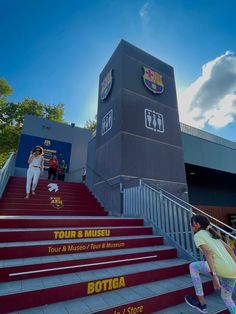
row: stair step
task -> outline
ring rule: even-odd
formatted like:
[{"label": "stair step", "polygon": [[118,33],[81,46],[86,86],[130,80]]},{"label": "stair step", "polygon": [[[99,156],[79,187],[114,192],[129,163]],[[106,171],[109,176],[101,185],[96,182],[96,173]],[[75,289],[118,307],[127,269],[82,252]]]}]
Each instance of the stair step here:
[{"label": "stair step", "polygon": [[8,283],[0,283],[0,300],[3,310],[8,311],[12,311],[33,306],[32,302],[36,305],[48,304],[52,302],[87,296],[111,290],[143,284],[176,276],[181,276],[181,282],[189,285],[189,275],[184,275],[188,273],[188,263],[184,260],[178,259],[152,262],[109,268],[63,275],[50,276],[42,278],[30,279],[22,281],[21,280]]},{"label": "stair step", "polygon": [[84,239],[62,240],[47,241],[15,242],[0,243],[0,256],[4,259],[19,258],[28,257],[43,256],[61,254],[67,254],[81,252],[89,252],[113,249],[120,249],[131,248],[139,246],[163,245],[163,237],[157,236],[127,236],[129,237],[103,238],[102,240],[97,238]]},{"label": "stair step", "polygon": [[[208,314],[214,313],[214,314],[218,313],[219,314],[224,312],[229,313],[224,304],[221,298],[220,294],[221,293],[216,291],[211,294],[206,296],[206,301],[208,310]],[[196,314],[197,309],[192,308],[189,306],[184,302],[183,303],[167,309],[163,309],[152,314]]]},{"label": "stair step", "polygon": [[159,251],[172,250],[173,248],[172,246],[163,245],[159,246],[155,246],[139,247],[135,248],[111,250],[92,252],[79,253],[47,256],[35,257],[27,258],[23,258],[0,260],[0,267],[19,266],[30,265],[44,263],[51,263],[63,261],[68,261],[81,259],[85,259],[93,257],[103,257],[120,255],[130,253],[128,254],[143,253],[149,253],[154,254],[153,252]]},{"label": "stair step", "polygon": [[[49,198],[47,203],[45,203],[41,204],[29,202],[28,204],[27,200],[25,203],[12,203],[8,202],[0,203],[0,211],[11,209],[12,210],[47,210],[54,209],[54,208],[51,203],[50,205],[51,200]],[[58,208],[60,209],[67,210],[89,210],[87,211],[94,210],[103,210],[105,209],[98,204],[92,205],[86,204],[88,205],[83,204],[79,205],[67,204],[62,198],[63,203],[62,208]]]},{"label": "stair step", "polygon": [[99,227],[104,226],[102,227],[121,226],[143,226],[144,221],[140,218],[135,218],[105,217],[107,216],[102,217],[96,216],[98,217],[79,216],[81,217],[73,216],[69,216],[71,217],[61,215],[57,217],[53,216],[43,216],[43,215],[31,217],[26,215],[18,216],[10,216],[4,215],[6,216],[0,216],[0,228],[44,228],[53,227],[57,228],[66,227]]},{"label": "stair step", "polygon": [[[183,302],[184,295],[194,292],[191,279],[189,275],[183,275],[172,278],[162,279],[157,281],[153,278],[152,282],[140,284],[110,291],[79,298],[72,294],[68,295],[71,299],[63,302],[59,302],[55,303],[55,298],[65,298],[66,294],[65,289],[63,294],[57,295],[48,293],[48,299],[50,298],[52,302],[47,302],[46,306],[35,307],[30,309],[30,313],[46,313],[50,314],[57,313],[73,313],[86,314],[90,313],[109,314],[124,314],[131,314],[152,313]],[[204,284],[203,284],[205,293],[208,294],[213,291],[212,283],[206,276],[203,280]],[[23,308],[24,304],[23,300],[20,299],[17,305]],[[37,299],[31,298],[31,304],[42,301]],[[17,313],[22,314],[27,313],[27,311],[20,311]],[[9,304],[13,307],[14,307],[14,304]],[[102,278],[100,275],[100,281]],[[54,304],[49,303],[54,302]]]},{"label": "stair step", "polygon": [[63,215],[66,216],[83,216],[87,215],[88,216],[105,216],[109,214],[101,209],[97,209],[83,210],[82,209],[76,210],[77,209],[73,210],[67,209],[69,210],[57,209],[33,209],[35,208],[27,209],[21,209],[17,208],[19,209],[1,209],[0,211],[0,215],[3,216],[7,216],[28,215],[36,216],[41,215],[47,215],[52,216],[50,215],[59,216]]},{"label": "stair step", "polygon": [[[87,189],[87,187],[84,183],[78,182],[72,182],[55,180],[49,180],[42,178],[40,178],[38,185],[48,183],[59,183],[65,186],[77,186],[81,188]],[[9,179],[9,184],[24,183],[26,182],[26,177],[17,177],[11,176]]]},{"label": "stair step", "polygon": [[[57,192],[54,190],[53,190],[50,192],[49,188],[51,187],[47,185],[50,183],[47,183],[43,185],[38,184],[36,190],[37,194],[40,194],[40,192],[44,192],[50,194],[52,194],[57,193],[56,194],[69,192],[72,193],[76,193],[87,196],[91,196],[92,195],[90,191],[86,188],[75,187],[65,186],[60,183],[57,184],[58,189]],[[7,186],[5,190],[8,193],[19,192],[17,193],[25,192],[26,189],[25,184],[21,184],[23,185],[17,186],[18,185]]]},{"label": "stair step", "polygon": [[94,269],[131,264],[136,263],[141,263],[145,261],[160,260],[174,258],[176,258],[176,248],[162,245],[164,246],[143,247],[119,250],[114,250],[86,253],[59,255],[44,257],[39,257],[19,259],[13,259],[0,261],[0,282],[18,280],[65,273],[70,273],[76,271],[84,271]]},{"label": "stair step", "polygon": [[97,228],[99,227],[93,228],[46,228],[42,229],[38,228],[22,229],[0,229],[0,242],[15,242],[43,240],[54,240],[65,239],[82,238],[95,237],[101,238],[109,236],[113,237],[117,236],[144,235],[152,234],[152,227],[136,227],[132,226],[130,227],[123,227]]},{"label": "stair step", "polygon": [[[27,200],[26,200],[22,197],[17,197],[13,196],[10,198],[2,198],[0,201],[0,208],[2,205],[9,204],[43,204],[41,205],[45,204],[45,205],[49,204],[51,200],[51,196],[46,198],[42,198],[42,197],[40,194],[36,199],[36,195],[33,196]],[[69,197],[65,198],[66,197],[61,197],[62,201],[68,205],[80,205],[89,206],[87,205],[94,206],[100,206],[100,205],[95,199],[89,200],[84,199],[84,198],[79,199],[76,196],[74,200]]]},{"label": "stair step", "polygon": [[[152,228],[144,226],[143,218],[130,218],[110,217],[84,184],[55,181],[40,179],[35,196],[31,195],[29,200],[24,200],[26,178],[11,177],[0,203],[0,285],[0,314],[15,311],[19,313],[55,313],[59,314],[66,313],[134,314],[155,313],[178,313],[191,313],[191,309],[184,302],[184,295],[194,292],[188,266],[189,262],[176,257],[178,253],[174,247],[163,245],[164,241],[162,236],[152,235]],[[60,209],[53,208],[50,204],[51,197],[59,197],[63,202],[64,207]],[[205,294],[213,292],[212,280],[203,276]],[[215,305],[214,314],[224,312],[224,305],[218,308],[210,297],[209,302]],[[56,183],[60,190],[50,192],[48,188],[48,183]]]},{"label": "stair step", "polygon": [[[41,190],[43,191],[37,189],[35,195],[30,194],[30,199],[43,198],[47,197],[48,196],[61,196],[67,198],[71,198],[75,197],[77,199],[96,200],[96,199],[93,195],[88,192],[74,191],[70,189],[67,191],[50,192],[46,190]],[[25,189],[10,190],[6,189],[3,195],[3,199],[10,198],[13,196],[15,197],[22,198],[24,197],[26,192]]]}]

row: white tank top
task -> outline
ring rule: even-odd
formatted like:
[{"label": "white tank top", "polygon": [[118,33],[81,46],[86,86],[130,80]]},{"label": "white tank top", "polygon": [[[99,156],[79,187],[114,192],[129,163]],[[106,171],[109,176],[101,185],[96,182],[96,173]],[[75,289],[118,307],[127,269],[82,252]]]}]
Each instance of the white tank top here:
[{"label": "white tank top", "polygon": [[34,157],[31,163],[30,162],[30,166],[42,167],[41,166],[41,162],[42,156],[37,156],[39,157]]}]

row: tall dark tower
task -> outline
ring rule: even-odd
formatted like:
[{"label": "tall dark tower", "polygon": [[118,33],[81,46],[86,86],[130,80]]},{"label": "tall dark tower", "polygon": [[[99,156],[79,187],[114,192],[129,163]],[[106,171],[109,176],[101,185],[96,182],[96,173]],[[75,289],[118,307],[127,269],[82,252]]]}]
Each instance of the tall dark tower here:
[{"label": "tall dark tower", "polygon": [[[179,120],[178,113],[174,73],[172,67],[145,52],[122,40],[100,75],[99,84],[99,91],[94,169],[98,175],[95,179],[94,188],[96,193],[109,209],[111,198],[116,198],[114,212],[119,212],[119,183],[133,178],[145,178],[179,196],[187,189]],[[110,189],[103,180],[109,180]]]}]

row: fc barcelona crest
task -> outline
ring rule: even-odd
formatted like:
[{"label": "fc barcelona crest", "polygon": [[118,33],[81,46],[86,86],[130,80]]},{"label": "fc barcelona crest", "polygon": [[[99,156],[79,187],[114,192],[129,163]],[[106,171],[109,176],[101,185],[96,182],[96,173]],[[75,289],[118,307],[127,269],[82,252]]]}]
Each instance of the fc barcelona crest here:
[{"label": "fc barcelona crest", "polygon": [[156,72],[147,67],[143,67],[144,70],[143,79],[145,86],[155,94],[159,94],[163,93],[164,89],[164,85],[162,81],[162,76]]},{"label": "fc barcelona crest", "polygon": [[46,146],[50,146],[51,144],[51,140],[45,139],[44,144]]},{"label": "fc barcelona crest", "polygon": [[62,199],[59,197],[50,197],[51,201],[50,203],[54,208],[59,209],[63,207],[64,205]]},{"label": "fc barcelona crest", "polygon": [[104,101],[108,96],[111,90],[112,86],[113,79],[112,74],[112,69],[111,69],[103,80],[101,84],[100,95],[100,99]]}]

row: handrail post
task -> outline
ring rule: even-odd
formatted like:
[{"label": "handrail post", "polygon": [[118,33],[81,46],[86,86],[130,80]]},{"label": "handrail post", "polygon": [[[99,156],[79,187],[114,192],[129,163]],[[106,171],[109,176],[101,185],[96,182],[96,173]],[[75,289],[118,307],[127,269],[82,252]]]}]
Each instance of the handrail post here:
[{"label": "handrail post", "polygon": [[139,179],[139,188],[143,187],[142,186],[142,179]]},{"label": "handrail post", "polygon": [[123,195],[124,193],[123,189],[123,185],[121,182],[120,184],[120,211],[121,215],[123,215],[124,203],[123,205],[124,199]]}]

